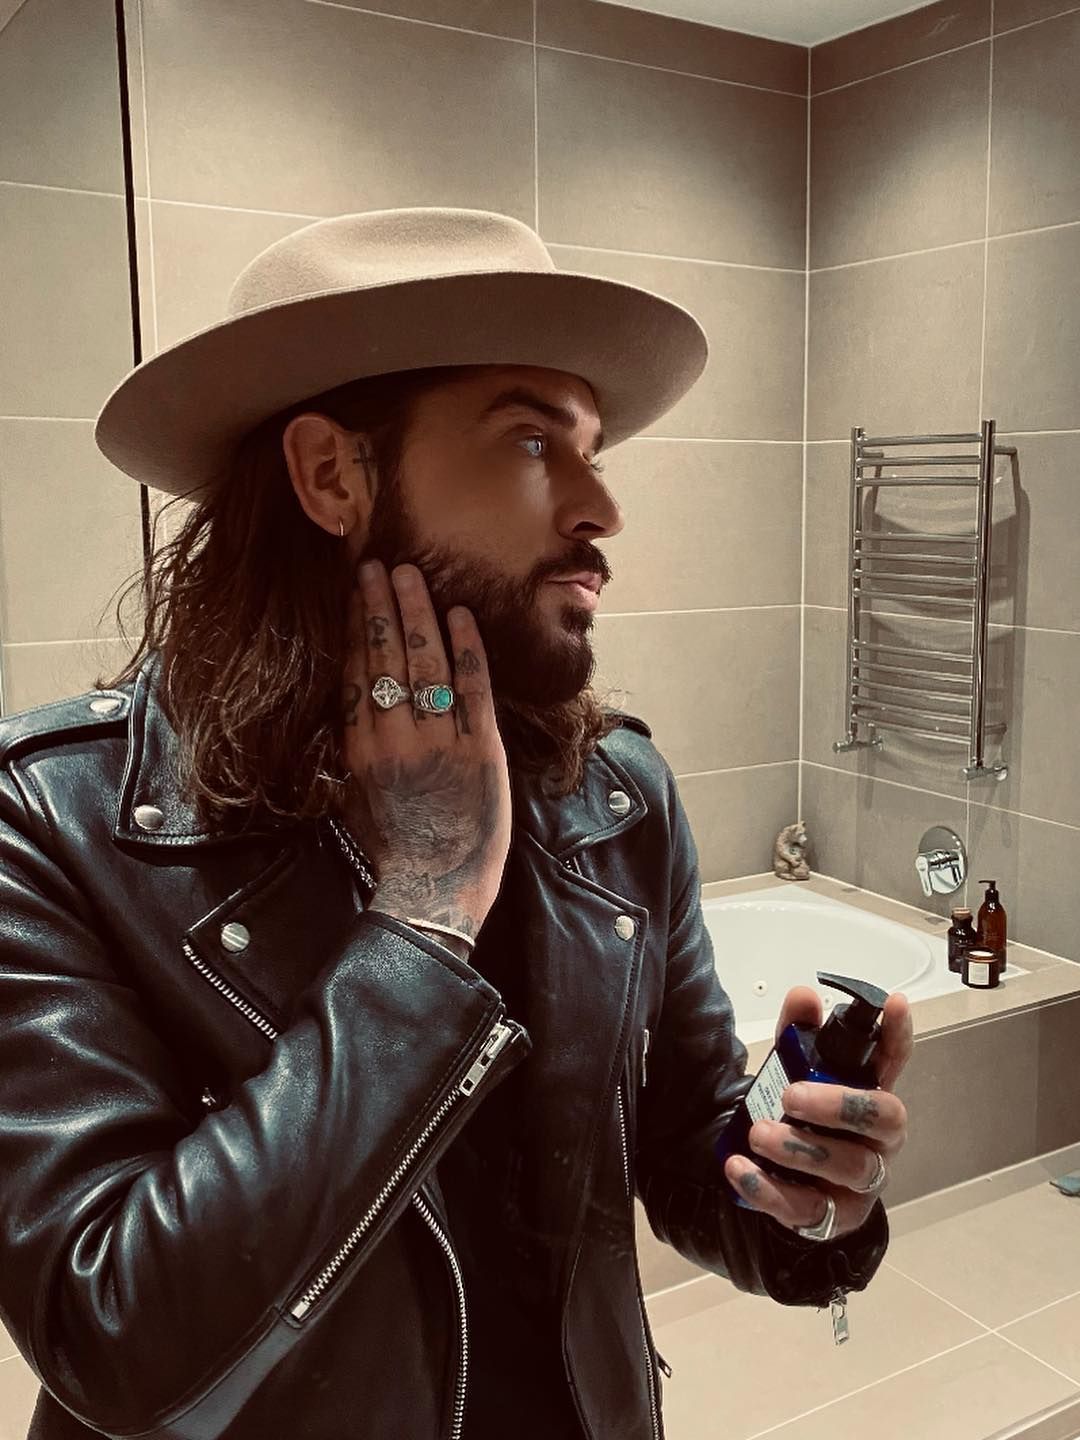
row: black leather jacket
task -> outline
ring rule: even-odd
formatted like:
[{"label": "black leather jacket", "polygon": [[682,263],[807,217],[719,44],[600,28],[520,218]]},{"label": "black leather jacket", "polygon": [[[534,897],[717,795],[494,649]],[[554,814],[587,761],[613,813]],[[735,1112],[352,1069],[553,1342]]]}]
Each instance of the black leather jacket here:
[{"label": "black leather jacket", "polygon": [[338,1440],[312,1424],[312,1377],[348,1392],[364,1440],[457,1440],[468,1364],[436,1164],[482,1098],[528,1058],[539,1125],[550,1121],[563,1160],[542,1178],[561,1280],[563,1361],[584,1433],[594,1440],[652,1440],[662,1435],[660,1370],[640,1294],[631,1185],[657,1235],[699,1266],[786,1305],[826,1306],[835,1288],[863,1290],[884,1256],[889,1232],[881,1200],[857,1234],[817,1243],[729,1200],[712,1143],[751,1082],[702,919],[697,854],[671,771],[641,721],[629,716],[591,755],[581,789],[562,801],[513,776],[514,837],[499,904],[514,917],[510,940],[537,996],[527,1031],[477,970],[413,927],[359,906],[349,865],[324,822],[270,824],[241,838],[201,828],[176,783],[176,737],[154,699],[155,655],[130,684],[9,714],[0,725],[0,1316],[41,1385],[31,1437],[116,1436]]}]

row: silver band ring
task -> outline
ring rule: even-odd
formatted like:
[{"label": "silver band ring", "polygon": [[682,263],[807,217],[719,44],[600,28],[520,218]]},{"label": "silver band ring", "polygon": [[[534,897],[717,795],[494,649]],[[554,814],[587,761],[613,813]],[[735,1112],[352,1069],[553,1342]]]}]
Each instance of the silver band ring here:
[{"label": "silver band ring", "polygon": [[387,675],[377,677],[370,690],[373,702],[383,710],[388,710],[398,704],[411,700],[412,694],[410,689],[403,686],[392,677]]},{"label": "silver band ring", "polygon": [[834,1198],[830,1195],[826,1195],[826,1211],[821,1221],[812,1226],[796,1226],[792,1227],[796,1233],[803,1237],[818,1241],[826,1241],[832,1238],[835,1229],[836,1207]]},{"label": "silver band ring", "polygon": [[444,714],[450,712],[455,703],[456,697],[453,688],[448,685],[430,685],[415,689],[413,693],[413,703],[415,708],[434,714]]},{"label": "silver band ring", "polygon": [[886,1169],[883,1157],[880,1152],[875,1152],[876,1166],[876,1172],[869,1184],[863,1187],[852,1186],[848,1187],[857,1193],[872,1193],[880,1187],[885,1177]]}]

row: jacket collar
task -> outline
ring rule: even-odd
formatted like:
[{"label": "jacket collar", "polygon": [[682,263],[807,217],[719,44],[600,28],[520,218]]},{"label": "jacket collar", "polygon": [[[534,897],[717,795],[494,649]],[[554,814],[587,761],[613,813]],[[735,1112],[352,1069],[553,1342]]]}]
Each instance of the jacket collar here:
[{"label": "jacket collar", "polygon": [[[204,846],[279,835],[287,838],[298,822],[285,820],[249,826],[241,833],[207,825],[181,793],[179,781],[180,741],[156,697],[161,665],[158,652],[151,651],[134,678],[128,712],[127,755],[117,800],[113,838],[138,845],[165,847],[184,845]],[[613,758],[602,743],[587,759],[581,786],[568,796],[556,798],[546,793],[534,777],[511,774],[515,827],[527,831],[546,850],[563,864],[576,852],[631,828],[649,813],[643,794],[628,769]]]}]

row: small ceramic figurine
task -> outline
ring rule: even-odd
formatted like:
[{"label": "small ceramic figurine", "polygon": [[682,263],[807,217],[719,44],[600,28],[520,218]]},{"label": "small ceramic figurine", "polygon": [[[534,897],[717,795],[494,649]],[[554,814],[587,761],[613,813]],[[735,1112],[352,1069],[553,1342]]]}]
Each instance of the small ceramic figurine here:
[{"label": "small ceramic figurine", "polygon": [[805,851],[808,841],[807,833],[801,820],[786,826],[779,832],[774,845],[773,867],[776,877],[788,880],[805,880],[809,878],[810,872],[805,859]]}]

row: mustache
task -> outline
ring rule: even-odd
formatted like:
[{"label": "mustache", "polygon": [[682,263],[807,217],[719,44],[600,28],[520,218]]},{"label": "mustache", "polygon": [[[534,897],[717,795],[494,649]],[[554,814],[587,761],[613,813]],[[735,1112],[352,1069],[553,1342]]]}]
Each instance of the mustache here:
[{"label": "mustache", "polygon": [[541,576],[541,580],[546,580],[557,574],[578,573],[584,571],[596,572],[605,586],[610,581],[612,572],[604,554],[589,548],[583,552],[579,551],[565,558],[557,564],[545,568],[546,573]]}]

